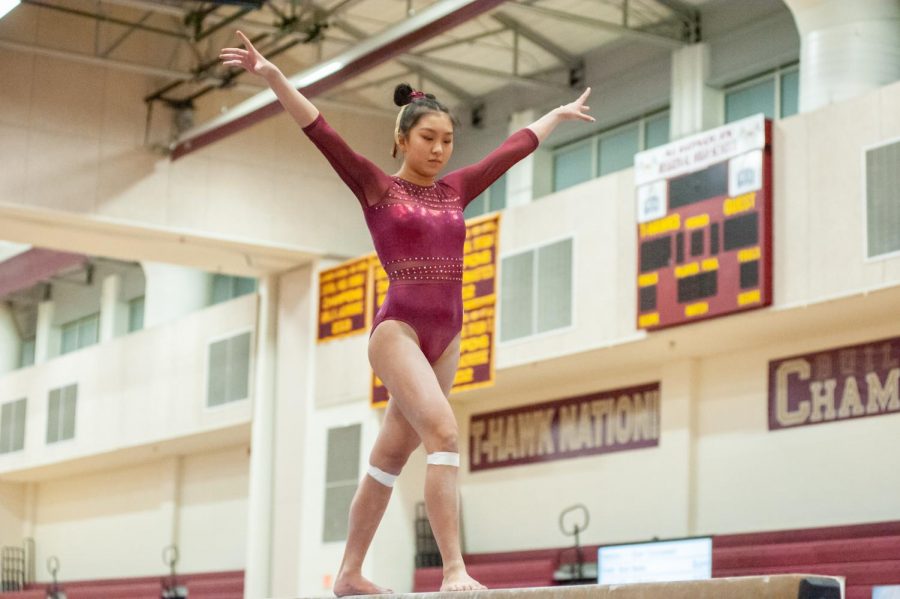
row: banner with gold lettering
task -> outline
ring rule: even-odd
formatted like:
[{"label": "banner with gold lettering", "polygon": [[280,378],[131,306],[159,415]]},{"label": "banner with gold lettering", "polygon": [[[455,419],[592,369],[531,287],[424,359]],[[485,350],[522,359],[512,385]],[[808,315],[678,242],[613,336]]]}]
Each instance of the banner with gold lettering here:
[{"label": "banner with gold lettering", "polygon": [[368,282],[370,275],[370,257],[349,261],[334,268],[321,271],[319,284],[318,342],[323,342],[364,332],[367,328],[366,299]]},{"label": "banner with gold lettering", "polygon": [[497,268],[499,245],[500,214],[493,215],[468,222],[464,254],[463,287],[462,291],[464,310],[460,360],[453,387],[453,392],[486,387],[494,384],[495,333],[495,322],[497,291]]},{"label": "banner with gold lettering", "polygon": [[[495,325],[497,287],[496,277],[499,246],[500,214],[494,214],[487,217],[467,221],[467,232],[465,244],[462,294],[464,310],[460,361],[451,392],[456,392],[494,385]],[[373,314],[377,312],[384,300],[388,287],[388,278],[377,258],[372,257],[372,277],[374,283],[373,304]],[[387,390],[373,372],[371,402],[373,407],[383,407],[388,400]]]},{"label": "banner with gold lettering", "polygon": [[769,430],[775,430],[871,416],[900,413],[900,338],[891,338],[819,352],[769,361]]},{"label": "banner with gold lettering", "polygon": [[[372,307],[371,313],[373,317],[384,302],[389,286],[389,282],[387,274],[376,255],[374,253],[369,257],[371,270],[371,278],[373,282]],[[371,403],[372,407],[383,407],[387,404],[389,397],[387,390],[380,379],[372,372],[372,382]]]},{"label": "banner with gold lettering", "polygon": [[469,460],[470,471],[475,471],[658,446],[660,434],[660,383],[655,382],[633,387],[606,391],[489,413],[472,415],[470,419]]}]

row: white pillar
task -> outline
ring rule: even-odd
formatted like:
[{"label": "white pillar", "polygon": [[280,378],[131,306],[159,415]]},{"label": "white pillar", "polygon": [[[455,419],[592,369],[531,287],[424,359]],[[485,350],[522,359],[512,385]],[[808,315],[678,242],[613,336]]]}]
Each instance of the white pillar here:
[{"label": "white pillar", "polygon": [[724,121],[724,114],[722,92],[705,84],[709,76],[710,52],[709,46],[704,43],[697,43],[672,51],[672,76],[670,110],[670,140],[676,140],[721,125]]},{"label": "white pillar", "polygon": [[253,412],[248,500],[248,519],[247,552],[244,587],[244,599],[269,597],[272,586],[271,571],[273,532],[273,480],[275,433],[275,387],[277,350],[278,280],[274,275],[260,279],[259,293],[260,297],[258,315],[254,379]]},{"label": "white pillar", "polygon": [[128,303],[121,300],[123,280],[121,274],[113,274],[104,278],[102,282],[100,316],[100,327],[99,342],[104,342],[126,333],[128,326]]},{"label": "white pillar", "polygon": [[667,505],[683,518],[678,533],[687,537],[696,534],[697,510],[697,428],[700,368],[697,359],[675,359],[662,365],[661,422],[661,437],[678,458],[668,465],[668,469],[678,471],[678,479],[684,482],[667,497]]},{"label": "white pillar", "polygon": [[[282,274],[278,286],[278,326],[291,334],[279,335],[277,347],[276,409],[277,417],[273,436],[275,445],[272,522],[273,534],[271,565],[272,586],[269,590],[272,597],[311,596],[323,593],[322,585],[303,586],[304,576],[319,581],[323,579],[316,556],[321,545],[322,521],[309,522],[308,513],[312,510],[315,514],[321,499],[320,484],[309,486],[309,478],[323,474],[321,447],[311,441],[315,390],[315,364],[318,312],[318,270],[337,264],[329,260],[319,261]],[[319,460],[319,466],[311,468],[306,465]]]},{"label": "white pillar", "polygon": [[21,340],[13,316],[12,311],[5,302],[0,301],[0,373],[10,372],[18,368],[21,349]]},{"label": "white pillar", "polygon": [[54,326],[55,310],[55,304],[51,299],[40,303],[38,306],[35,343],[35,364],[40,364],[59,354],[60,348],[61,334],[59,328]]},{"label": "white pillar", "polygon": [[[506,178],[506,206],[511,207],[525,205],[534,200],[535,155],[531,154],[519,162],[507,171]],[[530,124],[536,120],[536,111],[532,109],[513,113],[510,119],[509,132],[512,133]]]},{"label": "white pillar", "polygon": [[145,299],[144,328],[150,328],[156,325],[170,322],[207,306],[209,302],[211,276],[204,271],[162,263],[144,262],[142,266],[145,274]]},{"label": "white pillar", "polygon": [[900,79],[900,2],[892,0],[784,0],[794,17],[800,37],[800,84],[799,111],[806,112],[836,102],[852,98]]}]

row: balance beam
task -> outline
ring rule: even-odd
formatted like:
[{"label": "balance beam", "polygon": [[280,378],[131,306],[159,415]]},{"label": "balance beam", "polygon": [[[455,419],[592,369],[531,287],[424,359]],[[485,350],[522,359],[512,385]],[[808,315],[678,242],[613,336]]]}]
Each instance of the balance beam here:
[{"label": "balance beam", "polygon": [[[664,599],[842,599],[842,579],[812,575],[792,575],[782,575],[724,578],[706,580],[660,583],[646,583],[604,586],[596,585],[579,585],[441,593],[397,594],[392,596],[414,599]],[[384,595],[370,595],[365,597],[384,599]]]}]

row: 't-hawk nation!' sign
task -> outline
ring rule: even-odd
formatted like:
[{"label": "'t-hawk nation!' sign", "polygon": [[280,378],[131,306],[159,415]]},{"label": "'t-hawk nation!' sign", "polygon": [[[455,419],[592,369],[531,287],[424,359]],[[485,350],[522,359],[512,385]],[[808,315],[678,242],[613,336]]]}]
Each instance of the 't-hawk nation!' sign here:
[{"label": "'t-hawk nation!' sign", "polygon": [[660,386],[657,382],[634,387],[607,391],[490,413],[472,415],[470,423],[470,470],[475,471],[655,446],[659,445],[660,425]]},{"label": "'t-hawk nation!' sign", "polygon": [[769,429],[773,430],[890,413],[900,413],[900,337],[771,361],[769,365]]}]

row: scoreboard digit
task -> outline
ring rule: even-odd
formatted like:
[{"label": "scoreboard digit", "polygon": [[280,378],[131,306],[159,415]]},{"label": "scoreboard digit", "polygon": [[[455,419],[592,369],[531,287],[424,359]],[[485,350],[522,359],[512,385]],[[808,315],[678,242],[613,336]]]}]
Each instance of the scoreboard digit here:
[{"label": "scoreboard digit", "polygon": [[761,114],[636,154],[635,159],[638,235],[637,314],[638,328],[653,330],[772,305],[771,123]]}]

